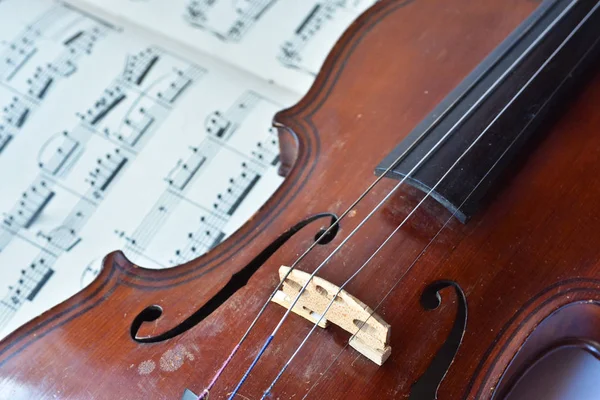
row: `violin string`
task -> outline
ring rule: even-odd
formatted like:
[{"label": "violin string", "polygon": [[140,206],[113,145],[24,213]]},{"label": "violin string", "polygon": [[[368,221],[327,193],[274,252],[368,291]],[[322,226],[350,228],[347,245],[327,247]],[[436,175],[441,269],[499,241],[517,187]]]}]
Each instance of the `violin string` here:
[{"label": "violin string", "polygon": [[[295,261],[290,267],[263,305],[252,322],[219,369],[215,374],[207,386],[198,397],[198,400],[204,400],[221,375],[250,333],[285,280],[297,266],[313,249],[318,243],[335,229],[346,216],[351,211],[370,193],[375,186],[411,152],[426,136],[454,107],[474,86],[480,82],[483,75],[476,78],[457,99],[456,99],[433,121],[428,126],[391,164],[383,173],[372,182],[367,188],[328,228],[321,232],[319,236],[312,243]],[[467,116],[477,108],[480,104],[492,91],[487,91],[480,98],[461,118],[450,130],[450,132],[460,125]],[[392,190],[390,194],[396,191],[410,175],[410,171]],[[445,140],[448,136],[444,136],[438,143],[439,144]]]},{"label": "violin string", "polygon": [[[402,161],[407,154],[425,137],[425,134],[429,132],[430,128],[428,128],[379,176],[370,185],[341,215],[332,222],[328,228],[321,232],[318,236],[312,243],[298,258],[291,266],[288,271],[272,292],[267,300],[263,305],[252,322],[236,345],[234,347],[227,358],[220,367],[206,387],[196,399],[201,400],[206,399],[210,391],[231,361],[258,321],[285,280],[291,272],[298,264],[318,243],[335,229],[349,212],[353,210],[371,191],[398,163]],[[435,121],[430,126],[435,126],[440,118],[446,114],[444,113]]]},{"label": "violin string", "polygon": [[[303,397],[305,400],[310,393],[318,384],[348,347],[350,342],[362,329],[390,295],[397,287],[414,266],[435,242],[438,237],[445,229],[450,222],[455,216],[458,211],[475,191],[494,167],[494,165],[460,205],[445,222],[443,226],[436,233],[431,240],[421,251],[406,270],[392,286],[379,302],[373,309],[369,316],[341,349],[331,362],[319,376]],[[320,321],[313,326],[307,335],[276,377],[269,387],[264,393],[261,400],[268,396],[272,389],[283,373],[291,363],[291,359],[297,355],[301,348],[312,334]],[[329,304],[322,315],[325,316],[330,306]],[[334,299],[339,295],[339,291],[334,295]],[[503,157],[501,156],[499,160]]]},{"label": "violin string", "polygon": [[270,295],[259,311],[254,319],[238,342],[234,347],[227,358],[215,374],[207,386],[198,397],[198,400],[206,399],[210,391],[231,361],[258,321],[285,280],[297,266],[318,243],[335,229],[350,211],[354,209],[389,172],[406,157],[409,152],[413,150],[416,146],[425,136],[447,113],[451,106],[446,110],[421,133],[417,139],[378,177],[369,186],[332,224],[320,234],[304,252],[294,262]]},{"label": "violin string", "polygon": [[[512,141],[482,178],[445,222],[443,225],[412,262],[404,273],[402,274],[370,313],[368,318],[364,321],[346,344],[330,364],[315,382],[304,397],[305,398],[332,366],[347,347],[349,343],[363,328],[384,302],[432,245],[454,217],[457,213],[485,180],[506,154],[510,150],[523,134],[533,121],[532,118]],[[269,395],[274,386],[313,333],[324,318],[345,286],[356,277],[383,247],[397,232],[400,227],[397,227],[386,239],[369,259],[350,277],[343,283],[330,301],[325,309],[298,347],[279,372],[268,388],[263,394],[262,399]],[[546,67],[549,62],[562,48],[598,8],[600,4],[594,7],[546,61],[535,74],[527,83],[525,87]],[[570,76],[566,76],[561,82],[544,103],[540,107],[541,110],[547,105]],[[582,61],[600,41],[600,39],[596,39],[595,41],[575,65],[572,70],[578,68]],[[520,94],[518,92],[511,102]],[[495,122],[493,120],[486,130]],[[428,194],[432,194],[433,188]],[[444,179],[443,176],[438,183]]]},{"label": "violin string", "polygon": [[[573,0],[544,30],[493,84],[483,94],[466,112],[393,188],[375,207],[319,265],[310,275],[308,279],[297,294],[271,334],[266,340],[233,391],[229,395],[228,400],[233,399],[270,344],[313,278],[327,263],[394,193],[405,181],[409,177],[442,145],[449,136],[489,95],[546,36],[551,30],[572,8],[579,0]],[[475,141],[460,157],[433,188],[411,212],[410,217],[457,163],[473,147]],[[292,266],[277,286],[277,290],[281,286],[286,277],[292,272]],[[492,123],[507,109],[508,105],[495,118]],[[514,99],[524,90],[524,86],[511,101],[510,105]],[[295,267],[300,260],[291,265]],[[548,59],[542,67],[547,65]],[[200,398],[204,397],[205,390]],[[480,140],[481,134],[476,140]],[[537,76],[541,69],[536,72]],[[274,293],[269,300],[274,296]]]},{"label": "violin string", "polygon": [[[346,216],[351,211],[371,192],[373,188],[413,150],[426,136],[462,99],[475,85],[479,83],[483,75],[481,75],[474,80],[465,90],[462,94],[455,99],[444,111],[440,113],[416,139],[410,144],[408,148],[401,153],[382,174],[373,181],[367,188],[328,228],[324,230],[290,267],[279,283],[272,292],[261,308],[252,322],[208,384],[198,397],[198,400],[205,399],[235,355],[269,305],[272,299],[280,288],[285,280],[297,266],[313,249],[320,241],[334,230]],[[479,103],[476,103],[464,114],[463,119],[478,107]],[[408,173],[392,190],[393,193],[404,181],[410,175]],[[485,92],[480,99],[487,97],[489,93]],[[458,121],[457,126],[462,122],[462,119]]]},{"label": "violin string", "polygon": [[[227,358],[215,374],[209,383],[199,396],[197,400],[201,400],[206,399],[210,391],[250,333],[285,280],[302,260],[309,254],[318,243],[335,229],[340,223],[372,190],[385,176],[403,160],[448,113],[456,103],[460,101],[465,94],[462,94],[439,115],[410,145],[407,149],[402,152],[380,176],[376,178],[358,198],[337,218],[323,231],[318,236],[306,250],[297,258],[272,292],[259,311],[254,319],[238,342],[234,347]],[[463,92],[466,93],[481,79],[481,75]],[[393,191],[397,188],[392,188]]]},{"label": "violin string", "polygon": [[[251,331],[282,284],[282,283],[297,265],[316,245],[321,239],[331,232],[340,222],[372,189],[389,172],[399,163],[403,160],[406,156],[439,122],[452,109],[454,104],[461,100],[458,98],[455,102],[448,107],[436,120],[432,122],[424,132],[380,175],[354,203],[315,240],[312,244],[292,265],[281,281],[274,290],[257,315],[243,336],[214,376],[209,384],[200,395],[197,399],[203,399],[209,392],[239,349]],[[450,130],[448,133],[452,132],[456,127],[460,125],[467,116],[472,113],[500,82],[506,76],[502,75],[494,84],[490,89],[483,94],[480,98],[463,116]],[[411,171],[392,189],[392,193],[411,175]],[[446,139],[446,134],[438,143],[438,145]],[[476,85],[481,77],[479,77],[472,85]],[[466,93],[472,88],[470,87],[463,93]],[[519,62],[519,58],[513,65]],[[413,170],[419,167],[418,164]],[[424,159],[429,156],[427,154]]]},{"label": "violin string", "polygon": [[[369,316],[352,336],[350,340],[358,334],[384,302],[387,298],[428,250],[438,237],[445,229],[450,222],[478,188],[485,180],[496,166],[522,135],[531,122],[529,122],[518,135],[514,138],[506,149],[488,171],[446,221],[429,242],[412,262],[407,269],[398,279],[388,291],[372,311]],[[261,399],[265,399],[270,393],[277,382],[296,356],[319,325],[326,315],[343,289],[359,274],[372,259],[375,255],[372,255],[356,272],[343,283],[328,304],[321,315],[295,351],[282,368],[267,390],[263,394]],[[377,252],[386,244],[398,230],[398,228],[390,234],[382,244],[376,251]],[[333,361],[334,363],[338,357],[349,344],[349,341],[342,349]],[[549,99],[542,105],[542,109],[548,103]],[[323,374],[327,373],[328,367]],[[551,97],[557,92],[552,93]]]}]

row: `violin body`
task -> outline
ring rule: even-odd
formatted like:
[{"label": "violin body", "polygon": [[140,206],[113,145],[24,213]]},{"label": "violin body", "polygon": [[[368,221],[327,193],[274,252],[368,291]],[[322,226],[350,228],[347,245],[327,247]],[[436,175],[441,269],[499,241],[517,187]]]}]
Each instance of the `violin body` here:
[{"label": "violin body", "polygon": [[[0,399],[181,399],[185,388],[200,394],[244,334],[279,281],[279,266],[292,264],[329,225],[329,215],[341,215],[375,179],[374,168],[449,93],[540,4],[529,0],[479,1],[397,0],[379,2],[352,25],[335,47],[310,91],[299,104],[276,115],[286,180],[258,213],[230,238],[200,258],[168,270],[150,270],[131,264],[120,251],[107,255],[101,275],[83,291],[12,333],[0,343]],[[600,76],[594,76],[545,134],[485,206],[464,225],[439,203],[413,187],[404,184],[317,275],[338,285],[350,277],[423,199],[423,203],[371,262],[345,289],[373,309],[391,326],[391,357],[380,367],[347,346],[349,334],[335,327],[315,332],[272,390],[272,398],[314,398],[339,399],[406,398],[485,399],[502,397],[525,369],[545,352],[560,345],[591,347],[600,339],[600,118]],[[313,325],[292,314],[239,391],[239,398],[258,399]],[[227,398],[286,309],[273,304],[269,306],[210,392],[210,399]],[[297,267],[311,273],[398,183],[385,177],[342,220],[332,239],[316,246]],[[245,285],[195,321],[189,319],[238,273],[251,264],[255,270]],[[423,300],[437,281],[441,299],[438,307],[424,307]],[[169,338],[144,343],[131,337],[158,337],[167,331]],[[150,307],[145,319],[132,334],[133,320]]]}]

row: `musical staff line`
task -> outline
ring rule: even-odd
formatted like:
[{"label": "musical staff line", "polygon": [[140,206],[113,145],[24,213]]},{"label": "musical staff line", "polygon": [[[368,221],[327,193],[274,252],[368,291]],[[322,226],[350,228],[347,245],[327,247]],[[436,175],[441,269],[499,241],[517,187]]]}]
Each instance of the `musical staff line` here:
[{"label": "musical staff line", "polygon": [[[268,169],[274,166],[269,162],[264,161],[269,159],[263,156],[267,154],[272,155],[272,147],[277,145],[274,129],[269,129],[267,133],[266,138],[256,144],[256,148],[248,155],[244,155],[241,164],[241,172],[235,177],[230,178],[228,187],[223,191],[218,193],[211,209],[201,215],[199,227],[194,231],[188,233],[185,239],[187,243],[182,247],[175,250],[172,257],[168,262],[172,265],[177,265],[188,261],[212,249],[228,236],[225,229],[231,218],[243,203]],[[264,157],[258,157],[259,153]]]},{"label": "musical staff line", "polygon": [[211,209],[188,197],[182,194],[177,191],[169,189],[166,190],[173,196],[177,197],[183,202],[185,202],[192,206],[200,211],[208,213],[212,212],[212,210]]},{"label": "musical staff line", "polygon": [[[221,40],[236,42],[240,41],[244,36],[264,15],[273,5],[278,0],[235,0],[231,1],[205,0],[190,0],[186,7],[185,15],[188,22],[193,26],[206,30],[214,35]],[[221,16],[220,24],[213,23],[210,17],[213,13]]]},{"label": "musical staff line", "polygon": [[34,98],[24,91],[21,91],[9,84],[0,79],[0,88],[4,90],[10,91],[14,96],[18,97],[24,101],[26,101],[31,104],[37,106],[39,103],[38,99]]},{"label": "musical staff line", "polygon": [[0,155],[3,151],[17,134],[21,131],[31,116],[35,108],[35,105],[17,95],[12,95],[9,102],[0,109]]},{"label": "musical staff line", "polygon": [[72,4],[68,3],[62,3],[63,7],[70,10],[75,13],[86,17],[87,19],[92,20],[108,29],[116,31],[122,31],[122,29],[116,25],[113,24],[106,20],[99,17],[98,16],[88,12],[84,9],[77,7]]},{"label": "musical staff line", "polygon": [[[180,159],[166,179],[167,186],[145,217],[132,234],[127,234],[124,230],[116,229],[114,233],[125,240],[125,250],[133,250],[140,255],[147,247],[163,225],[178,206],[180,201],[186,198],[185,194],[198,174],[201,168],[206,167],[217,154],[224,149],[234,149],[225,144],[231,139],[238,128],[260,101],[269,101],[253,91],[246,91],[225,112],[217,111],[210,114],[205,120],[205,129],[208,135],[206,139],[196,147],[190,147],[191,154],[185,159]],[[230,215],[234,212],[257,182],[258,178],[249,185],[246,192],[241,192],[238,203],[232,206]],[[249,156],[235,150],[235,152],[250,160]],[[228,221],[224,220],[223,225]]]},{"label": "musical staff line", "polygon": [[327,27],[333,25],[334,20],[340,13],[344,13],[350,16],[355,14],[357,9],[361,7],[361,5],[373,3],[373,1],[366,0],[356,0],[352,1],[338,0],[325,0],[317,3],[313,6],[305,17],[298,25],[290,37],[280,46],[280,50],[277,58],[282,65],[288,68],[292,68],[313,76],[317,74],[320,63],[316,64],[307,60],[305,54],[313,54],[313,51],[308,50],[309,46],[313,43],[319,44],[318,40],[319,34],[326,30]]}]

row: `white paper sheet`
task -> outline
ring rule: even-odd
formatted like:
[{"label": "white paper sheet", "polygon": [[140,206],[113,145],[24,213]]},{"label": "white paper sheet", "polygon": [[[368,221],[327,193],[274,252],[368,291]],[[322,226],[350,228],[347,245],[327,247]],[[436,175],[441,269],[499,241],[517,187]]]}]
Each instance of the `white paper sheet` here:
[{"label": "white paper sheet", "polygon": [[[0,10],[0,338],[85,287],[98,274],[104,255],[121,248],[132,261],[147,268],[167,268],[190,260],[208,251],[240,227],[280,185],[277,136],[270,123],[275,112],[298,101],[334,41],[335,35],[311,49],[310,34],[303,43],[290,44],[290,60],[282,63],[281,47],[301,22],[308,26],[319,9],[314,2],[276,1],[235,1],[244,11],[232,16],[228,1],[205,3],[207,16],[202,29],[192,26],[184,1],[103,2],[104,12],[78,9],[52,0],[2,0]],[[143,28],[152,26],[163,10],[162,36]],[[140,17],[135,21],[109,17],[117,10]],[[242,18],[246,27],[231,39],[231,25],[239,25]],[[272,80],[285,81],[293,82],[287,89],[276,85]],[[284,14],[280,5],[287,4],[288,12]]]},{"label": "white paper sheet", "polygon": [[355,18],[373,4],[376,0],[142,0],[135,1],[113,0],[71,0],[103,13],[118,16],[123,20],[160,33],[200,51],[244,69],[255,75],[302,94],[307,91],[334,43]]}]

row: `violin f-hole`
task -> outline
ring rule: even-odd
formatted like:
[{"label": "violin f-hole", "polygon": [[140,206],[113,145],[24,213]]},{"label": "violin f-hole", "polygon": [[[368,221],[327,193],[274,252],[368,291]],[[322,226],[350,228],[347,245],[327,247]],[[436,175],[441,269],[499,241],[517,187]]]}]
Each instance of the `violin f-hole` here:
[{"label": "violin f-hole", "polygon": [[455,281],[441,280],[428,285],[423,292],[420,301],[423,308],[429,311],[434,310],[441,304],[442,299],[439,292],[444,289],[450,287],[454,288],[457,298],[457,312],[454,324],[446,340],[436,354],[425,372],[413,385],[411,389],[409,400],[433,400],[437,399],[437,391],[447,372],[461,344],[466,328],[468,310],[467,305],[466,297],[461,287]]},{"label": "violin f-hole", "polygon": [[322,245],[331,242],[339,231],[338,217],[332,213],[321,213],[312,216],[296,224],[281,235],[261,252],[249,263],[243,268],[234,274],[222,289],[191,315],[179,324],[163,333],[153,336],[139,337],[138,333],[142,324],[155,321],[163,314],[164,310],[159,305],[150,305],[136,315],[130,326],[130,334],[133,340],[140,343],[149,343],[160,342],[182,334],[202,321],[230,298],[240,289],[245,286],[256,271],[267,261],[269,257],[298,232],[311,223],[324,218],[330,218],[329,226],[322,228],[315,234],[315,241]]}]

